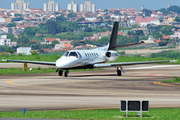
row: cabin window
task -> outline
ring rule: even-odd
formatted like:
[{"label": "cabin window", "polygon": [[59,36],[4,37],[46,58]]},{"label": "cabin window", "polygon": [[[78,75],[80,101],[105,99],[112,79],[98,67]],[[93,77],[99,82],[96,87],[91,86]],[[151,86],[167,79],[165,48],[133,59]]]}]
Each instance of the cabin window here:
[{"label": "cabin window", "polygon": [[78,58],[78,56],[76,52],[70,52],[69,55],[69,57],[74,57]]},{"label": "cabin window", "polygon": [[96,56],[96,54],[94,53],[95,58]]}]

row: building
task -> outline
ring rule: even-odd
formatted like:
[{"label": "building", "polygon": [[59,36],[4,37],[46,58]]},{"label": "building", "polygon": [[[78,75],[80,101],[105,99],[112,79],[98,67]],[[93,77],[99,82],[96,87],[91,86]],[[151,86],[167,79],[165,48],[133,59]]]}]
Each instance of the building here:
[{"label": "building", "polygon": [[44,43],[47,44],[52,44],[54,40],[55,41],[60,42],[60,39],[56,38],[45,38],[45,39]]},{"label": "building", "polygon": [[30,2],[26,3],[25,4],[24,0],[16,0],[16,3],[11,3],[11,10],[25,10],[30,8]]},{"label": "building", "polygon": [[54,2],[54,0],[50,0],[49,3],[44,3],[44,11],[56,12],[59,11],[59,4]]},{"label": "building", "polygon": [[148,25],[146,24],[149,24],[160,25],[160,21],[156,18],[150,17],[143,18],[142,16],[136,16],[136,24],[139,24],[141,27],[146,26]]},{"label": "building", "polygon": [[89,1],[85,1],[85,4],[80,4],[80,12],[95,12],[96,10],[96,5],[95,4],[91,4],[91,2]]},{"label": "building", "polygon": [[74,12],[78,12],[78,4],[75,3],[75,1],[72,1],[71,4],[68,4],[68,8],[67,9]]},{"label": "building", "polygon": [[31,55],[31,47],[21,47],[17,48],[17,54],[30,55]]},{"label": "building", "polygon": [[0,45],[4,45],[11,46],[11,39],[7,39],[7,35],[1,35],[0,38]]},{"label": "building", "polygon": [[173,35],[170,35],[170,38],[179,38],[180,40],[180,32],[176,31]]}]

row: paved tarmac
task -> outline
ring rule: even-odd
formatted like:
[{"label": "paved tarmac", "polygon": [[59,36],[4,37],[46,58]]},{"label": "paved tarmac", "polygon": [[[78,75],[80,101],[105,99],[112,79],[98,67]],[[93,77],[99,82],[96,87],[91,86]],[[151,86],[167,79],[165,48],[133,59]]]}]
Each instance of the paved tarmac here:
[{"label": "paved tarmac", "polygon": [[0,76],[0,111],[22,111],[25,107],[27,111],[32,110],[61,110],[84,109],[91,109],[114,108],[119,108],[120,104],[120,100],[150,100],[150,107],[180,107],[180,84],[172,84],[175,86],[167,85],[162,85],[159,81],[173,78],[173,76],[180,76],[180,67],[177,65],[136,65],[138,66],[133,66],[123,67],[126,73],[121,76],[116,76],[116,69],[110,69],[103,71],[76,72],[69,73],[69,77],[65,78],[66,77],[59,76],[55,73],[44,74],[28,75],[20,75],[4,76]]}]

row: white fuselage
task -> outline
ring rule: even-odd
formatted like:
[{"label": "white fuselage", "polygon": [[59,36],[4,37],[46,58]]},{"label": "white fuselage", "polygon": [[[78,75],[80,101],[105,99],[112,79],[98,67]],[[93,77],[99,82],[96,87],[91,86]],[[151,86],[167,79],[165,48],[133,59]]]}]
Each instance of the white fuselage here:
[{"label": "white fuselage", "polygon": [[[107,46],[103,47],[100,47],[95,49],[89,50],[72,50],[67,52],[60,58],[56,61],[56,67],[59,69],[64,69],[73,68],[89,65],[93,65],[97,63],[105,63],[109,61],[114,61],[121,55],[119,54],[115,51],[109,50],[111,51],[107,51]],[[111,53],[111,57],[107,57],[106,54],[108,52],[109,52]]]}]

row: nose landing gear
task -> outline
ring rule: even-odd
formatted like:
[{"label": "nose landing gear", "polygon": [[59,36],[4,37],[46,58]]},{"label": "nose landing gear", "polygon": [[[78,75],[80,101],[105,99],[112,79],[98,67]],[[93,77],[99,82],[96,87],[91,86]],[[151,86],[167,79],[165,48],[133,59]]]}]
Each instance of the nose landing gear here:
[{"label": "nose landing gear", "polygon": [[[58,72],[58,75],[61,76],[63,75],[63,70],[59,70],[59,69],[55,72]],[[69,77],[68,76],[69,71],[67,69],[64,74],[65,77]]]}]

